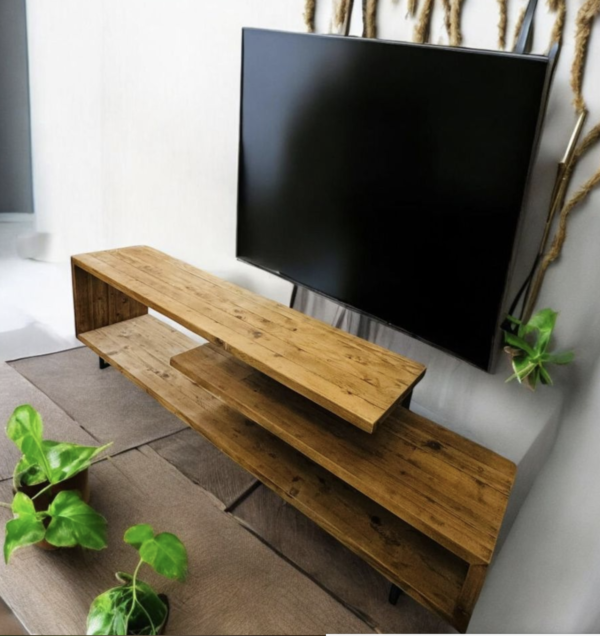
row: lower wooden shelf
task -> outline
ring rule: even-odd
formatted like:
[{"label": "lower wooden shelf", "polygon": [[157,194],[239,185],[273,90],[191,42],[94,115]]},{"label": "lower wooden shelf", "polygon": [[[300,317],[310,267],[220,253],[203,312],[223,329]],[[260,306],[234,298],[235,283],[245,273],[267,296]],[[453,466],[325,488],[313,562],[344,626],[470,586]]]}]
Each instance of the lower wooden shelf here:
[{"label": "lower wooden shelf", "polygon": [[197,346],[193,340],[152,316],[146,315],[80,334],[80,340],[244,468],[315,522],[419,602],[437,613],[460,630],[466,630],[471,608],[464,608],[465,590],[474,571],[473,567],[341,480],[284,442],[223,403],[170,365],[171,358]]}]

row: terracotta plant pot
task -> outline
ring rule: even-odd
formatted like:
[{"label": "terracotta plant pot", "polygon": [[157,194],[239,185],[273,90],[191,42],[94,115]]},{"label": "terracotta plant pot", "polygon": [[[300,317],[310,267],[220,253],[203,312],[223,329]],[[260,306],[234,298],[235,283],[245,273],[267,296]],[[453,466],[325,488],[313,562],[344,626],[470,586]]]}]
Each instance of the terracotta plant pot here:
[{"label": "terracotta plant pot", "polygon": [[[85,503],[89,503],[90,499],[89,470],[87,469],[71,478],[53,486],[49,490],[33,500],[34,506],[37,512],[47,510],[54,499],[61,491],[78,491],[82,499]],[[34,486],[29,486],[21,483],[15,476],[13,479],[13,495],[17,492],[21,492],[33,499],[34,496],[48,486],[48,481]],[[44,540],[34,545],[40,548],[49,551],[60,549]],[[49,521],[48,519],[45,524],[48,525]]]}]

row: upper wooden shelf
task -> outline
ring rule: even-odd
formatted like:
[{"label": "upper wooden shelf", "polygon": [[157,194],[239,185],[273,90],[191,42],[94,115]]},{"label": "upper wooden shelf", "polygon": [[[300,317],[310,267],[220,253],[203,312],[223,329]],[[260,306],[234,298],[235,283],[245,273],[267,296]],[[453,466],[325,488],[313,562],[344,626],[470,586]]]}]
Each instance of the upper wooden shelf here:
[{"label": "upper wooden shelf", "polygon": [[368,433],[373,433],[376,427],[412,390],[425,373],[424,366],[383,348],[353,336],[294,310],[211,275],[149,247],[131,247],[73,257],[74,274],[79,267],[140,303],[172,318],[195,333],[218,345],[253,367]]}]

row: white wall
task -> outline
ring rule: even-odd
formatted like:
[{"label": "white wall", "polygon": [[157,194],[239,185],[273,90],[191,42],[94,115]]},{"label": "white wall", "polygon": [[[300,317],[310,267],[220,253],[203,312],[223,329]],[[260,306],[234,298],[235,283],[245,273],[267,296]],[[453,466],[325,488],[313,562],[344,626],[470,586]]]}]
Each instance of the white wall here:
[{"label": "white wall", "polygon": [[[146,242],[204,268],[221,272],[258,291],[286,302],[291,286],[234,260],[240,49],[240,30],[243,25],[303,31],[303,0],[28,0],[35,185],[39,227],[57,238],[48,257],[63,258],[70,253]],[[594,451],[600,441],[597,392],[600,354],[600,298],[593,284],[600,276],[597,240],[600,236],[599,194],[574,214],[563,259],[550,270],[539,304],[562,310],[557,331],[557,346],[577,349],[577,364],[556,374],[559,386],[530,394],[519,387],[502,383],[508,369],[501,366],[496,375],[487,375],[417,342],[400,336],[393,345],[430,366],[420,392],[418,401],[436,417],[509,455],[542,446],[544,457],[552,443],[556,424],[561,425],[556,449],[537,481],[489,577],[471,626],[474,631],[592,631],[600,629],[600,609],[596,600],[600,570],[600,497],[594,496],[600,473]],[[550,184],[574,123],[568,80],[575,10],[570,11],[568,34],[548,115],[546,131],[529,200],[517,271],[524,272],[546,211]],[[497,0],[465,2],[465,45],[492,48],[496,43]],[[405,1],[380,0],[380,37],[410,40],[413,25],[404,20]],[[592,40],[586,90],[592,111],[591,122],[600,121],[600,93],[594,61],[600,59],[600,37]],[[540,1],[535,49],[544,52],[552,22]],[[318,31],[328,31],[331,0],[318,0]],[[445,42],[441,12],[437,1],[432,41]],[[584,164],[580,179],[590,174],[600,161],[598,150]],[[510,1],[510,31],[524,0]],[[357,0],[353,32],[361,32]]]}]

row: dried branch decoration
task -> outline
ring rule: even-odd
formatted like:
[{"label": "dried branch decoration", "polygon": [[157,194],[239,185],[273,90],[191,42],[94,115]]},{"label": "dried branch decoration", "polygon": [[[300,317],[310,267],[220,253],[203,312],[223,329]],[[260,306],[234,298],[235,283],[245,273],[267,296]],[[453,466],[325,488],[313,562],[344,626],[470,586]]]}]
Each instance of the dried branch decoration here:
[{"label": "dried branch decoration", "polygon": [[451,29],[450,42],[452,46],[460,46],[462,42],[461,21],[462,7],[464,0],[452,0],[451,11]]},{"label": "dried branch decoration", "polygon": [[416,42],[421,44],[429,41],[431,20],[433,9],[434,0],[425,0],[425,4],[423,6],[416,26],[415,26],[413,39]]},{"label": "dried branch decoration", "polygon": [[547,0],[547,3],[549,8],[552,12],[556,12],[561,1],[562,0]]},{"label": "dried branch decoration", "polygon": [[552,4],[557,5],[555,10],[557,14],[553,27],[551,35],[550,48],[556,43],[561,43],[563,38],[564,31],[566,20],[567,9],[566,0],[550,0],[549,3],[552,9]]},{"label": "dried branch decoration", "polygon": [[505,49],[506,45],[507,28],[508,20],[508,0],[497,0],[499,5],[500,15],[498,26],[498,47],[503,50]]},{"label": "dried branch decoration", "polygon": [[576,23],[576,45],[575,56],[572,67],[571,76],[571,84],[574,95],[574,105],[577,112],[580,113],[586,109],[586,104],[582,92],[583,78],[592,26],[594,20],[600,13],[600,0],[586,0],[578,12]]},{"label": "dried branch decoration", "polygon": [[516,23],[514,32],[513,37],[513,51],[516,47],[522,31],[526,15],[527,10],[527,6],[524,6],[521,10]]},{"label": "dried branch decoration", "polygon": [[363,0],[363,18],[364,22],[363,37],[372,38],[377,38],[377,26],[376,21],[378,0]]},{"label": "dried branch decoration", "polygon": [[316,4],[316,0],[306,0],[305,5],[305,10],[303,15],[306,27],[309,33],[313,33],[315,30],[315,22]]}]

